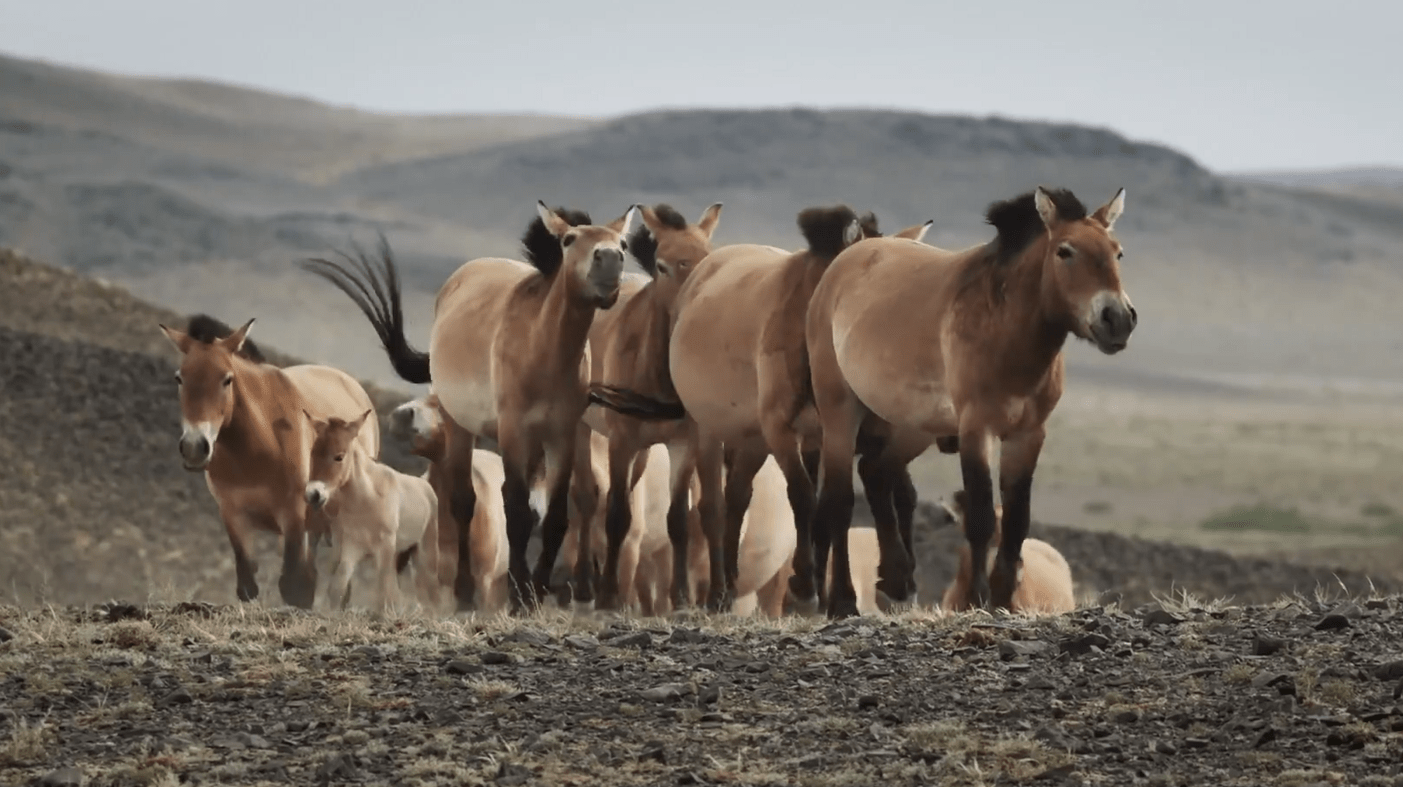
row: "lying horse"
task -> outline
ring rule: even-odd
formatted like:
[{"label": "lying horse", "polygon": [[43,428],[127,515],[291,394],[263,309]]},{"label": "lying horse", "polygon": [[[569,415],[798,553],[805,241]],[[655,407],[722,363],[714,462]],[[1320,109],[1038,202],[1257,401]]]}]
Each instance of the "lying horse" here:
[{"label": "lying horse", "polygon": [[[1027,538],[1024,542],[1010,610],[1016,612],[1059,614],[1071,611],[1075,608],[1074,587],[1071,570],[1063,555],[1049,543],[1035,538]],[[961,546],[959,567],[955,578],[946,589],[941,606],[948,611],[962,611],[972,607],[968,602],[969,590],[973,575],[973,563],[970,546],[966,543]],[[963,490],[955,492],[953,511],[963,530],[967,521],[965,513],[969,495]],[[996,549],[1002,540],[1002,506],[996,505],[995,529],[990,545]],[[995,553],[990,551],[986,560],[991,571]]]},{"label": "lying horse", "polygon": [[437,497],[427,479],[402,473],[370,457],[356,438],[373,412],[370,408],[354,420],[322,419],[303,411],[315,434],[311,449],[311,467],[304,493],[309,506],[326,514],[333,541],[333,567],[328,592],[332,609],[343,608],[349,603],[351,576],[365,557],[373,559],[379,583],[376,613],[384,614],[397,587],[396,574],[406,561],[413,560],[420,603],[431,611],[438,611],[440,586],[438,571]]},{"label": "lying horse", "polygon": [[[323,529],[325,523],[309,520],[304,491],[309,478],[313,431],[303,412],[322,418],[353,419],[374,405],[358,381],[341,370],[321,365],[299,365],[281,368],[265,362],[248,338],[253,319],[235,331],[207,314],[191,317],[185,331],[160,325],[161,329],[182,356],[176,376],[182,422],[179,450],[185,469],[205,473],[208,488],[217,503],[234,553],[238,599],[247,603],[258,596],[257,567],[250,555],[249,539],[254,529],[281,535],[284,561],[278,585],[284,602],[310,610],[314,602],[317,578],[310,535]],[[373,418],[355,439],[368,457],[379,456],[379,423]]]}]

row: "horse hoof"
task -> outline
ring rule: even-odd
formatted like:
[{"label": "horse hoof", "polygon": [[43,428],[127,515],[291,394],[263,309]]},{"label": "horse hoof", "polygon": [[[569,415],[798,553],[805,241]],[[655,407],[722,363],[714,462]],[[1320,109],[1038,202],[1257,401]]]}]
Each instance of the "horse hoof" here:
[{"label": "horse hoof", "polygon": [[831,619],[840,619],[854,617],[858,617],[860,614],[857,608],[856,599],[840,599],[835,597],[830,603],[827,614],[827,617]]},{"label": "horse hoof", "polygon": [[803,617],[808,617],[816,615],[819,609],[819,599],[815,596],[804,598],[799,598],[792,595],[789,598],[794,614]]},{"label": "horse hoof", "polygon": [[588,600],[572,600],[570,606],[572,612],[578,614],[592,614],[596,609],[596,603],[594,599]]}]

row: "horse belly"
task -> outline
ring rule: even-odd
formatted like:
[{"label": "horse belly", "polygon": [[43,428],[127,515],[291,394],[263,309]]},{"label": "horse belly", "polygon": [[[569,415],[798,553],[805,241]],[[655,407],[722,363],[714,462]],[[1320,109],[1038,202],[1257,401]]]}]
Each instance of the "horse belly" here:
[{"label": "horse belly", "polygon": [[463,428],[474,434],[495,439],[497,422],[496,395],[492,351],[512,290],[534,270],[522,263],[506,259],[484,258],[464,263],[445,285],[438,303],[430,340],[430,372],[435,390],[445,411]]},{"label": "horse belly", "polygon": [[876,415],[896,427],[923,431],[936,436],[958,434],[959,418],[951,395],[940,373],[913,375],[909,366],[860,351],[835,337],[835,346],[839,367],[850,388],[860,401]]},{"label": "horse belly", "polygon": [[423,539],[430,518],[437,515],[437,497],[428,481],[423,478],[399,474],[399,527],[396,533],[396,552],[402,552]]}]

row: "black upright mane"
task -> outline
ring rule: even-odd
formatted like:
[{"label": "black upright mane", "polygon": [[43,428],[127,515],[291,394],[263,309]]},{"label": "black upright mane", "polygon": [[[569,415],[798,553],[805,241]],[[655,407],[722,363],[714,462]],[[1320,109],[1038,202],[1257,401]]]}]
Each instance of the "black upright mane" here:
[{"label": "black upright mane", "polygon": [[833,259],[845,248],[844,235],[846,228],[858,218],[856,213],[845,204],[831,207],[813,207],[805,209],[798,214],[797,223],[812,255],[821,259]]},{"label": "black upright mane", "polygon": [[[1000,300],[1003,278],[1025,249],[1046,231],[1046,226],[1036,207],[1034,190],[1010,199],[991,203],[985,213],[986,222],[996,228],[996,238],[968,260],[960,276],[959,287],[962,291],[981,281],[991,284],[991,295],[996,301]],[[1076,221],[1088,217],[1087,209],[1070,190],[1059,188],[1045,188],[1061,221]]]},{"label": "black upright mane", "polygon": [[[559,239],[546,228],[543,220],[538,214],[528,226],[521,239],[524,259],[540,271],[545,278],[550,279],[559,269],[563,263],[564,251]],[[587,212],[557,206],[553,212],[572,226],[590,225],[593,221]]]},{"label": "black upright mane", "polygon": [[[655,278],[657,273],[657,260],[656,255],[658,247],[657,240],[645,223],[641,221],[628,240],[628,248],[640,265],[649,276]],[[660,202],[651,209],[662,226],[675,230],[685,230],[687,226],[686,219],[670,205]]]},{"label": "black upright mane", "polygon": [[[204,313],[198,313],[190,317],[187,325],[186,332],[191,338],[206,344],[211,344],[217,340],[228,338],[235,330],[220,320]],[[248,360],[259,363],[267,363],[266,359],[257,346],[251,339],[246,338],[241,348],[237,354]]]}]

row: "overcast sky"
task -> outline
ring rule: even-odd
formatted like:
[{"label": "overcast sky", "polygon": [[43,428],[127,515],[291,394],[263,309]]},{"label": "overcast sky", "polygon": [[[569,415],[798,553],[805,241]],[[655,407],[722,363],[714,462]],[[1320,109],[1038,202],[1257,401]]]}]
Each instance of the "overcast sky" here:
[{"label": "overcast sky", "polygon": [[599,115],[666,107],[863,106],[1068,121],[1109,127],[1133,138],[1169,144],[1214,169],[1304,168],[1364,164],[1403,165],[1403,71],[1398,55],[1403,13],[1399,0],[1213,0],[1087,2],[1078,0],[856,2],[745,0],[614,2],[608,0],[245,0],[0,0],[0,52],[131,74],[210,78],[377,110],[417,112],[534,112]]}]

